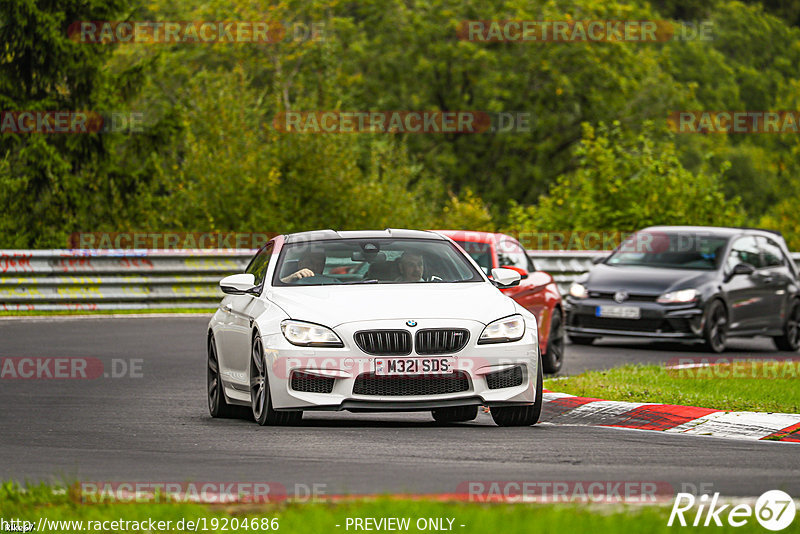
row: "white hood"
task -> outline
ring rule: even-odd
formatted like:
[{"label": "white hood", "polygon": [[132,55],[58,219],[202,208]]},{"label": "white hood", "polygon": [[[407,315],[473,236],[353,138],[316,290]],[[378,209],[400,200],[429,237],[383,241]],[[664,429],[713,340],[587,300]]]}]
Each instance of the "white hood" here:
[{"label": "white hood", "polygon": [[286,312],[290,318],[318,323],[332,328],[348,322],[388,319],[470,319],[486,324],[514,313],[518,310],[512,299],[504,295],[490,283],[421,283],[417,284],[383,284],[271,287],[266,296]]}]

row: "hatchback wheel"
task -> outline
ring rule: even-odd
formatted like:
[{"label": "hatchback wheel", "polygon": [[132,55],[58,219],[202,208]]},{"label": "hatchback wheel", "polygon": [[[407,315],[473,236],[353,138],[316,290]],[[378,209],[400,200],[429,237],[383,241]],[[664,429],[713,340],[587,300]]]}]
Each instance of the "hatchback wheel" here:
[{"label": "hatchback wheel", "polygon": [[718,300],[714,300],[711,304],[708,311],[704,328],[704,338],[707,349],[715,353],[720,353],[724,351],[727,335],[728,322],[726,310],[722,302]]},{"label": "hatchback wheel", "polygon": [[792,303],[784,328],[784,333],[780,336],[772,337],[778,350],[794,352],[800,348],[800,301],[795,300]]}]

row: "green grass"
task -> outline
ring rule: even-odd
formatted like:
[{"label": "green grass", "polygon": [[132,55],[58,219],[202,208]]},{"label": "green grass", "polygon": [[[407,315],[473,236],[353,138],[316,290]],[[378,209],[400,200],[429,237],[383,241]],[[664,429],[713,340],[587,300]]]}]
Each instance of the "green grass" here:
[{"label": "green grass", "polygon": [[[23,519],[37,524],[40,516],[50,520],[69,520],[98,521],[113,520],[140,521],[150,519],[157,521],[172,521],[172,528],[166,532],[190,532],[186,529],[176,529],[174,525],[180,520],[204,521],[210,532],[223,532],[222,526],[234,518],[240,521],[246,518],[278,518],[279,533],[293,534],[342,533],[364,532],[346,528],[346,518],[411,518],[410,528],[406,532],[420,532],[415,525],[418,518],[453,518],[453,532],[468,534],[514,533],[561,534],[618,534],[622,532],[655,533],[693,532],[701,529],[666,526],[672,504],[643,506],[554,504],[492,504],[403,499],[384,497],[334,503],[302,503],[246,505],[209,505],[168,503],[84,504],[68,493],[54,495],[51,487],[43,485],[30,488],[28,492],[22,493],[7,482],[0,490],[0,517]],[[714,532],[766,532],[752,516],[744,527],[734,528],[726,524],[722,527],[711,527]],[[783,533],[800,533],[800,520],[796,519]],[[227,532],[267,532],[267,530],[234,530],[229,522]],[[56,530],[62,533],[81,532],[73,527]],[[105,532],[126,532],[122,529]],[[690,523],[694,516],[687,514]],[[213,528],[215,519],[219,528]]]},{"label": "green grass", "polygon": [[147,314],[180,313],[202,315],[211,315],[215,311],[211,309],[181,308],[177,307],[175,308],[153,309],[136,309],[114,310],[55,310],[51,311],[35,310],[24,310],[12,311],[0,310],[0,317],[5,316],[60,316],[83,315],[114,315]]},{"label": "green grass", "polygon": [[639,402],[650,402],[694,406],[731,411],[751,411],[800,413],[800,362],[741,363],[694,369],[672,370],[657,366],[628,365],[605,371],[592,371],[566,378],[545,380],[545,388],[574,395],[609,400]]}]

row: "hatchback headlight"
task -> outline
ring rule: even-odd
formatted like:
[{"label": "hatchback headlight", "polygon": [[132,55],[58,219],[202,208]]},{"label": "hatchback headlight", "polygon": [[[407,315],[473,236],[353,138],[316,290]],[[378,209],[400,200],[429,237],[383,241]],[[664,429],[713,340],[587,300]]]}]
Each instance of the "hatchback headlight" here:
[{"label": "hatchback headlight", "polygon": [[522,338],[525,332],[525,323],[523,318],[519,313],[511,316],[495,321],[485,327],[478,341],[478,344],[483,344],[500,343],[516,341]]},{"label": "hatchback headlight", "polygon": [[570,296],[580,299],[587,298],[588,296],[588,292],[587,288],[583,285],[579,283],[575,282],[570,287],[569,292]]},{"label": "hatchback headlight", "polygon": [[344,347],[343,343],[339,337],[329,328],[316,324],[292,320],[285,320],[281,322],[281,330],[285,338],[294,345],[316,347]]},{"label": "hatchback headlight", "polygon": [[666,293],[657,298],[657,303],[686,303],[695,301],[698,296],[698,291],[695,289],[685,289]]}]

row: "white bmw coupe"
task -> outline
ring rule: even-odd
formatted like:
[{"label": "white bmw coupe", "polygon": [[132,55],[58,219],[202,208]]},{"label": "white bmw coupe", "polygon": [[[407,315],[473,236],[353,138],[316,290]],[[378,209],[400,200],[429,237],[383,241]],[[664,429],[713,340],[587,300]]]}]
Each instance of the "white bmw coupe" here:
[{"label": "white bmw coupe", "polygon": [[475,419],[480,405],[489,406],[494,421],[500,426],[525,426],[537,423],[542,408],[542,372],[535,317],[497,289],[518,284],[521,275],[510,269],[493,269],[490,279],[459,246],[446,237],[434,232],[403,230],[337,232],[325,230],[276,237],[259,250],[243,274],[230,275],[219,282],[225,295],[208,326],[208,404],[212,417],[232,416],[239,406],[248,406],[259,425],[296,425],[306,410],[389,411],[431,411],[434,419],[444,424]]}]

